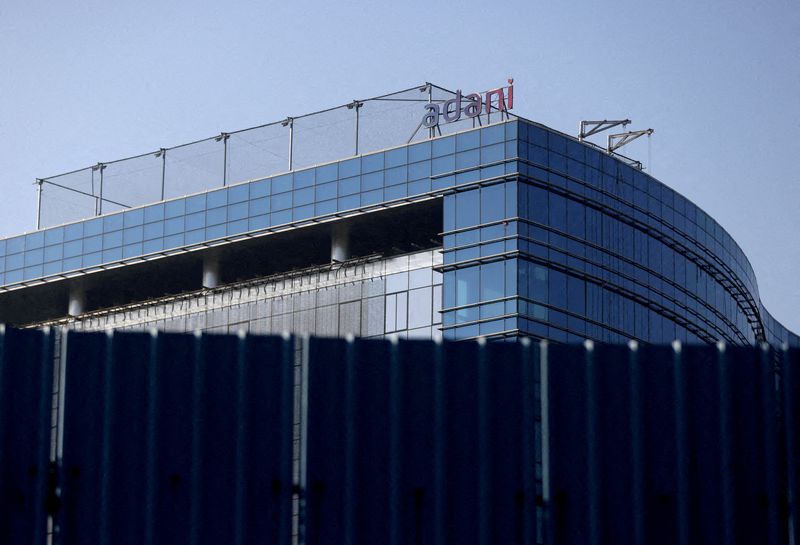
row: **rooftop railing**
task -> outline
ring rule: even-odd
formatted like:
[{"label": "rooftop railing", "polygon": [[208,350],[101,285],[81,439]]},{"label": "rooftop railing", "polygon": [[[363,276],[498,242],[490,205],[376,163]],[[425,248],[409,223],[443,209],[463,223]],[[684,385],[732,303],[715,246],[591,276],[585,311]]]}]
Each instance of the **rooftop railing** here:
[{"label": "rooftop railing", "polygon": [[36,180],[38,192],[37,228],[41,229],[90,217],[312,166],[351,156],[364,154],[507,119],[509,115],[494,102],[479,115],[448,123],[442,122],[431,128],[424,127],[425,103],[441,104],[455,97],[456,93],[429,83],[369,99],[356,100],[344,105],[255,127],[221,134],[201,140],[109,162],[100,162],[90,167]]}]

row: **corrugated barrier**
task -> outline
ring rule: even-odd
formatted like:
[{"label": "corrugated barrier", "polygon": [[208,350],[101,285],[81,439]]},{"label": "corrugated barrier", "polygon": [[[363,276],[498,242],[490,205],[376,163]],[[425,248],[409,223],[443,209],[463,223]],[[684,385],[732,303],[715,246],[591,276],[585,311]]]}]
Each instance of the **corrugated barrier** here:
[{"label": "corrugated barrier", "polygon": [[[408,544],[583,544],[798,543],[798,455],[797,431],[800,402],[800,351],[714,346],[568,346],[531,343],[455,343],[133,333],[67,333],[63,379],[63,427],[50,439],[54,338],[49,332],[0,332],[0,543],[128,544],[287,543]],[[59,472],[47,471],[51,442],[56,441]]]},{"label": "corrugated barrier", "polygon": [[0,543],[22,544],[44,543],[47,532],[47,506],[52,507],[52,499],[47,493],[50,452],[50,413],[53,384],[53,344],[50,331],[23,331],[7,329],[0,325]]}]

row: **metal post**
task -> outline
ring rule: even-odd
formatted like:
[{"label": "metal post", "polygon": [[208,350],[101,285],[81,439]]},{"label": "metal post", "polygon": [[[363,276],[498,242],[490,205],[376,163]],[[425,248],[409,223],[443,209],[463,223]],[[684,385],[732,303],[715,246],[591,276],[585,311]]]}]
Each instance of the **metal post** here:
[{"label": "metal post", "polygon": [[360,103],[356,100],[354,101],[355,117],[355,155],[357,156],[359,153],[359,115]]},{"label": "metal post", "polygon": [[[432,104],[432,86],[429,82],[427,85],[428,99],[428,104]],[[429,130],[429,138],[433,138],[435,135],[435,131],[434,127],[430,127]]]},{"label": "metal post", "polygon": [[162,159],[162,171],[161,192],[161,201],[165,200],[165,178],[166,156],[166,149],[161,148],[159,152],[160,156]]},{"label": "metal post", "polygon": [[224,149],[223,162],[223,187],[227,185],[227,143],[229,135],[225,133],[221,133],[221,138],[223,142]]},{"label": "metal post", "polygon": [[288,170],[291,171],[293,166],[293,117],[287,117],[287,119],[281,123],[284,126],[288,126],[289,130],[289,159]]},{"label": "metal post", "polygon": [[37,189],[37,217],[36,228],[37,230],[41,229],[41,211],[43,184],[43,179],[36,179]]},{"label": "metal post", "polygon": [[99,193],[98,210],[97,215],[102,215],[103,191],[104,187],[103,186],[103,171],[106,167],[102,163],[98,163],[96,168],[100,171],[100,182]]}]

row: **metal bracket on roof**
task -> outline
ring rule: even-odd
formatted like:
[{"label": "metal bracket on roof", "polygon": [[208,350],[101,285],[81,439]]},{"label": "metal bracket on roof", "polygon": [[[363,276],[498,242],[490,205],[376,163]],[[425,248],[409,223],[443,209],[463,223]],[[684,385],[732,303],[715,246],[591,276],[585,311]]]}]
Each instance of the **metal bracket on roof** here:
[{"label": "metal bracket on roof", "polygon": [[654,131],[651,127],[649,129],[610,135],[608,137],[608,152],[611,153],[625,145],[642,136],[651,135]]},{"label": "metal bracket on roof", "polygon": [[580,126],[579,140],[582,141],[586,138],[593,135],[620,125],[624,127],[631,123],[631,119],[625,119],[623,120],[613,120],[591,121],[581,121]]}]

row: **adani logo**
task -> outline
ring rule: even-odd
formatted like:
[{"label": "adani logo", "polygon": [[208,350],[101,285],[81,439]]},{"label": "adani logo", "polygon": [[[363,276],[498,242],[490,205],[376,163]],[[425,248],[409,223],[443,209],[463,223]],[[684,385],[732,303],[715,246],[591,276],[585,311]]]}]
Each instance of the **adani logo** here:
[{"label": "adani logo", "polygon": [[508,79],[509,86],[506,88],[502,87],[485,92],[484,96],[475,92],[462,97],[462,90],[457,90],[455,98],[447,100],[440,107],[440,103],[430,103],[425,105],[426,112],[422,122],[423,127],[430,128],[437,126],[441,116],[447,124],[461,119],[462,115],[468,118],[475,118],[485,112],[488,116],[491,112],[504,112],[513,108],[513,79]]}]

